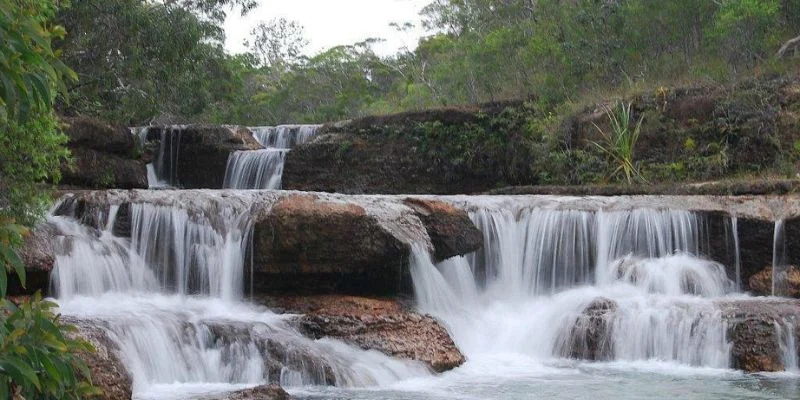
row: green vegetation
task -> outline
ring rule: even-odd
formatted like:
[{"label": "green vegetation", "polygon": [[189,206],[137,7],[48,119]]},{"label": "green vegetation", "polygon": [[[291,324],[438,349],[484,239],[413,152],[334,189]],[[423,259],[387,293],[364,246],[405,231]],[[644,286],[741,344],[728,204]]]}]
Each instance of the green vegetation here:
[{"label": "green vegetation", "polygon": [[71,328],[60,323],[53,311],[54,304],[35,298],[17,305],[6,298],[10,273],[16,274],[20,284],[25,285],[25,269],[15,250],[20,246],[27,231],[24,225],[31,225],[41,217],[48,197],[44,181],[58,181],[60,164],[68,154],[63,145],[66,139],[59,131],[53,110],[53,104],[57,92],[66,93],[66,83],[74,78],[74,73],[60,61],[50,45],[53,40],[64,36],[63,27],[49,23],[56,11],[56,3],[49,0],[19,0],[0,3],[0,84],[0,195],[0,398],[51,399],[81,399],[99,393],[90,385],[88,368],[77,356],[78,352],[92,350],[86,342],[65,337],[63,332]]},{"label": "green vegetation", "polygon": [[610,123],[610,132],[606,132],[596,124],[593,124],[602,137],[602,142],[590,141],[593,145],[599,149],[611,159],[610,163],[617,166],[611,173],[609,177],[614,178],[621,172],[624,176],[628,184],[632,184],[634,178],[645,181],[635,164],[634,155],[635,146],[640,136],[641,127],[644,116],[642,115],[633,126],[632,121],[631,104],[618,103],[614,108],[610,108],[605,111]]}]

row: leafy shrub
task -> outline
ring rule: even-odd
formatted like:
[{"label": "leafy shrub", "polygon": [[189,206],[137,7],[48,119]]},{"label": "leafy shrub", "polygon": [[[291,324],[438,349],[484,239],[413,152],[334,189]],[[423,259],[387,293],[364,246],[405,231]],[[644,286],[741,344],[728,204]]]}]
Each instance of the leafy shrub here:
[{"label": "leafy shrub", "polygon": [[592,144],[608,156],[616,167],[609,175],[613,178],[622,172],[628,184],[633,183],[634,177],[646,182],[634,163],[634,149],[640,134],[643,116],[633,124],[631,109],[631,103],[626,104],[620,103],[613,109],[607,109],[606,114],[611,125],[610,133],[605,131],[595,124],[596,128],[602,137],[602,142],[593,141]]}]

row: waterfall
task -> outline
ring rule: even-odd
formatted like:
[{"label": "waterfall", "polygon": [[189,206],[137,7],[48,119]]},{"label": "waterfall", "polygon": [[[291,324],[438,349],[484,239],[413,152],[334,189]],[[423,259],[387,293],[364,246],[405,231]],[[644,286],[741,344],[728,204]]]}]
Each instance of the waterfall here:
[{"label": "waterfall", "polygon": [[776,221],[774,226],[773,247],[772,270],[772,285],[771,292],[773,296],[778,296],[785,292],[784,282],[786,278],[786,245],[784,223],[783,219]]},{"label": "waterfall", "polygon": [[[135,399],[159,399],[167,393],[199,393],[207,395],[212,387],[221,392],[267,383],[278,383],[287,387],[311,385],[362,386],[387,385],[399,380],[430,375],[427,367],[417,362],[393,359],[380,353],[362,350],[335,340],[310,340],[298,333],[286,317],[274,313],[265,308],[242,302],[249,239],[253,225],[247,196],[232,198],[223,196],[199,209],[187,210],[177,206],[133,202],[122,212],[123,207],[113,206],[92,216],[97,226],[84,225],[69,215],[48,217],[47,221],[59,234],[54,246],[56,257],[52,281],[60,313],[70,320],[104,329],[121,353],[121,358],[133,379]],[[118,227],[121,218],[130,218],[128,233]],[[54,207],[68,214],[76,206],[67,204]]]},{"label": "waterfall", "polygon": [[239,151],[232,153],[229,157],[224,180],[223,188],[244,189],[280,189],[285,157],[288,150],[280,149],[264,149],[266,150],[243,151]]},{"label": "waterfall", "polygon": [[249,127],[254,137],[260,144],[266,148],[271,148],[288,149],[304,143],[312,137],[322,125],[279,125],[275,126]]},{"label": "waterfall", "polygon": [[483,207],[479,203],[470,207],[470,217],[484,234],[484,249],[471,256],[454,258],[435,265],[421,247],[413,250],[411,271],[418,308],[438,317],[450,330],[456,342],[469,359],[496,353],[516,353],[540,359],[568,357],[626,361],[654,360],[727,369],[730,363],[730,345],[726,339],[726,324],[713,299],[733,292],[735,284],[728,279],[723,265],[704,259],[704,220],[694,213],[677,210],[640,209],[613,212],[527,208],[520,209]]},{"label": "waterfall", "polygon": [[266,150],[238,151],[230,154],[225,173],[223,188],[242,189],[280,189],[285,159],[288,152],[291,148],[304,143],[315,134],[321,125],[281,125],[273,127],[249,127],[254,137]]}]

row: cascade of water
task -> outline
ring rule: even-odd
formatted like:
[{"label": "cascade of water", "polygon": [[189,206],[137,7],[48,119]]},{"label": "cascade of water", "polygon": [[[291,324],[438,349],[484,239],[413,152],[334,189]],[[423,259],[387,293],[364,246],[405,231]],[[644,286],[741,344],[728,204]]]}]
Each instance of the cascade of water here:
[{"label": "cascade of water", "polygon": [[738,292],[742,290],[741,273],[740,246],[738,226],[738,218],[734,216],[731,219],[732,234],[733,238],[734,250],[734,263],[735,277],[736,291]]},{"label": "cascade of water", "polygon": [[151,187],[162,187],[166,186],[179,187],[178,171],[179,153],[182,134],[185,127],[176,125],[169,128],[163,128],[161,131],[161,137],[158,152],[155,157],[152,164],[154,173],[156,180],[148,182]]},{"label": "cascade of water", "polygon": [[[282,317],[263,308],[241,303],[245,254],[252,225],[247,211],[249,207],[223,201],[205,210],[190,213],[180,208],[149,204],[133,203],[129,205],[130,239],[113,235],[119,207],[113,206],[108,211],[92,217],[98,228],[88,227],[69,217],[50,216],[47,221],[60,233],[55,244],[56,260],[53,278],[61,314],[80,323],[102,328],[120,351],[124,363],[132,375],[137,399],[155,398],[179,385],[181,391],[190,391],[190,387],[214,384],[226,390],[266,383],[280,383],[285,386],[334,384],[342,386],[364,386],[393,383],[397,380],[429,375],[427,368],[420,363],[392,359],[380,353],[364,351],[333,340],[313,341],[302,336]],[[56,207],[68,213],[70,204]]]},{"label": "cascade of water", "polygon": [[244,189],[280,189],[285,157],[288,150],[278,149],[264,149],[266,150],[244,151],[239,151],[232,153],[229,157],[224,180],[223,188]]},{"label": "cascade of water", "polygon": [[785,292],[786,266],[786,243],[784,225],[784,220],[777,220],[774,225],[773,248],[772,271],[772,281],[771,294],[774,296],[779,296]]},{"label": "cascade of water", "polygon": [[253,127],[249,128],[253,134],[254,138],[263,146],[269,148],[273,148],[288,149],[304,143],[311,138],[322,125],[279,125],[275,126]]},{"label": "cascade of water", "polygon": [[796,323],[793,319],[786,319],[780,323],[776,322],[776,335],[780,340],[781,355],[783,364],[786,371],[797,373],[800,372],[800,357],[798,357],[798,353],[800,353],[800,347],[798,347],[796,338],[798,329]]},{"label": "cascade of water", "polygon": [[590,347],[594,359],[655,360],[724,368],[730,363],[730,347],[726,339],[726,324],[712,299],[730,293],[733,287],[721,264],[701,259],[703,223],[697,215],[685,211],[649,210],[602,212],[534,209],[517,211],[478,208],[469,214],[484,235],[484,250],[470,257],[459,257],[434,265],[422,248],[414,248],[412,259],[412,277],[419,308],[441,319],[450,330],[456,342],[468,357],[497,352],[515,352],[535,357],[574,356]]}]

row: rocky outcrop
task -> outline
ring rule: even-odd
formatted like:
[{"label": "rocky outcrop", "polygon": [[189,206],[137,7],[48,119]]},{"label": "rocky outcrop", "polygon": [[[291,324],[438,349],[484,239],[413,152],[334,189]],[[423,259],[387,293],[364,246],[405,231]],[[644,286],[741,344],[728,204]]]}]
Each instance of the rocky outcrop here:
[{"label": "rocky outcrop", "polygon": [[[781,282],[776,289],[776,295],[795,298],[800,298],[800,269],[795,266],[788,266],[780,270],[778,278]],[[767,267],[749,278],[749,287],[754,294],[767,296],[772,295],[773,279],[773,267]]]},{"label": "rocky outcrop", "polygon": [[132,398],[132,378],[122,362],[119,354],[119,350],[103,328],[92,322],[73,318],[63,318],[63,322],[74,326],[78,328],[76,332],[72,333],[73,337],[82,339],[90,343],[95,351],[78,353],[79,357],[85,362],[91,372],[92,384],[104,392],[98,399],[105,400],[119,400]]},{"label": "rocky outcrop", "polygon": [[219,400],[290,400],[295,399],[278,385],[263,385],[231,393],[223,397],[216,399]]},{"label": "rocky outcrop", "polygon": [[79,117],[62,119],[66,127],[64,131],[68,138],[67,145],[72,155],[72,162],[64,162],[61,167],[62,177],[60,183],[63,187],[94,188],[123,188],[127,189],[148,187],[145,163],[139,156],[138,149],[132,134],[124,127],[111,125],[92,119]]},{"label": "rocky outcrop", "polygon": [[263,148],[253,137],[252,132],[245,128],[210,125],[187,125],[185,126],[156,126],[148,127],[145,137],[147,142],[160,142],[153,157],[156,163],[161,163],[173,186],[185,188],[208,188],[215,189],[222,188],[228,159],[230,152],[248,150],[254,150]]},{"label": "rocky outcrop", "polygon": [[118,188],[125,189],[144,188],[148,187],[146,167],[142,161],[122,157],[118,155],[85,148],[73,148],[71,151],[73,162],[62,167],[62,186],[89,188]]},{"label": "rocky outcrop", "polygon": [[432,317],[410,311],[394,300],[344,296],[312,296],[306,297],[286,296],[284,297],[269,297],[262,299],[267,305],[287,312],[304,314],[295,319],[299,329],[312,338],[332,337],[365,349],[376,350],[391,356],[424,362],[434,371],[441,372],[452,369],[462,364],[465,360],[445,329]]}]

